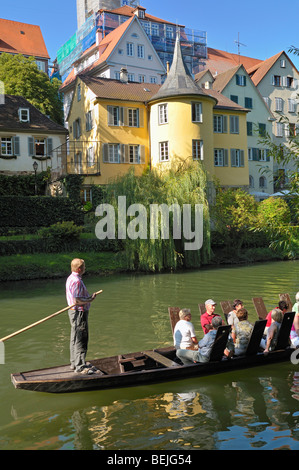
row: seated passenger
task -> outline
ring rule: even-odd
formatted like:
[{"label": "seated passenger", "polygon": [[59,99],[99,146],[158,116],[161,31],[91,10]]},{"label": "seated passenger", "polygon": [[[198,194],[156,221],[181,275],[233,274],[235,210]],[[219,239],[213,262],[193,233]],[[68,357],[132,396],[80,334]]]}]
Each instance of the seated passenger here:
[{"label": "seated passenger", "polygon": [[[212,347],[214,343],[217,332],[217,328],[222,325],[222,320],[220,316],[215,316],[212,320],[211,328],[208,332],[198,344],[198,351],[193,351],[182,349],[178,349],[176,353],[177,357],[184,363],[182,364],[188,364],[196,362],[208,362],[210,358]],[[230,357],[234,352],[227,348],[224,352],[225,356]]]},{"label": "seated passenger", "polygon": [[[277,309],[281,310],[284,315],[287,311],[288,313],[288,305],[286,301],[280,301],[278,304],[278,305]],[[273,310],[271,310],[267,315],[266,319],[267,321],[265,329],[265,332],[267,332],[267,330],[270,326],[272,322],[271,315],[271,314]]]},{"label": "seated passenger", "polygon": [[180,320],[176,324],[174,330],[174,345],[176,349],[197,349],[196,346],[198,343],[195,333],[194,327],[191,321],[191,313],[190,309],[180,309],[179,316]]},{"label": "seated passenger", "polygon": [[233,302],[233,310],[228,313],[227,318],[227,323],[232,326],[233,326],[239,322],[239,320],[237,316],[237,313],[239,309],[243,308],[243,303],[241,300],[237,299],[236,298]]},{"label": "seated passenger", "polygon": [[233,326],[232,333],[232,337],[234,342],[235,348],[235,355],[242,355],[246,352],[251,335],[253,329],[253,325],[248,322],[248,313],[245,308],[241,308],[236,312],[236,316],[239,321]]},{"label": "seated passenger", "polygon": [[290,339],[293,347],[298,348],[299,346],[299,292],[297,292],[296,297],[296,302],[293,306],[292,311],[295,312],[295,315],[290,335]]},{"label": "seated passenger", "polygon": [[268,329],[266,339],[262,339],[261,344],[260,344],[263,349],[264,347],[264,353],[267,353],[275,349],[277,342],[278,335],[281,325],[283,317],[283,312],[279,309],[273,309],[271,312],[271,318],[272,322],[269,328]]},{"label": "seated passenger", "polygon": [[[209,330],[213,328],[212,325],[212,320],[215,316],[216,317],[222,318],[217,314],[215,313],[215,309],[217,304],[212,299],[208,299],[205,303],[206,312],[205,313],[201,315],[201,324],[205,335],[206,334],[207,334]],[[223,324],[223,323],[224,322],[220,323]]]}]

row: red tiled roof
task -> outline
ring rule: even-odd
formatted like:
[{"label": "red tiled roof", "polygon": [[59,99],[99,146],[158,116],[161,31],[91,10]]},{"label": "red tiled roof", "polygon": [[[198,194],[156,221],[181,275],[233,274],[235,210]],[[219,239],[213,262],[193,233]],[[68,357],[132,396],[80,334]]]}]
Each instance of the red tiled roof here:
[{"label": "red tiled roof", "polygon": [[21,54],[28,56],[33,56],[37,58],[43,58],[48,59],[50,58],[39,26],[4,19],[0,19],[0,52],[4,53]]},{"label": "red tiled roof", "polygon": [[248,70],[248,72],[251,76],[253,83],[257,86],[264,77],[283,53],[283,51],[282,51],[277,54],[255,66]]},{"label": "red tiled roof", "polygon": [[247,71],[251,68],[263,62],[262,60],[236,54],[212,48],[208,48],[208,57],[205,61],[205,68],[208,68],[214,76],[217,73],[223,73],[231,68],[242,64]]},{"label": "red tiled roof", "polygon": [[[110,10],[101,10],[99,11],[104,11],[108,13],[112,13],[120,15],[129,16],[135,16],[136,7],[132,7],[128,5],[125,5],[121,7],[116,9]],[[152,15],[148,14],[145,12],[145,15],[144,20],[149,20],[149,21],[161,23],[166,24],[170,24],[176,26],[176,24],[159,18]],[[141,9],[145,11],[145,9],[146,8],[140,7]],[[184,25],[180,25],[178,26],[182,26]]]}]

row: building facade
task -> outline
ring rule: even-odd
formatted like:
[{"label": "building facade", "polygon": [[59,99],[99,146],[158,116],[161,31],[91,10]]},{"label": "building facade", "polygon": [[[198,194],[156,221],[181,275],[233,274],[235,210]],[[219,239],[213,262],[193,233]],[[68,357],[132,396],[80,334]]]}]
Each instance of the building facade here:
[{"label": "building facade", "polygon": [[[272,123],[274,117],[262,96],[260,94],[243,66],[239,65],[215,76],[212,81],[212,85],[213,89],[224,95],[234,102],[241,105],[248,110],[246,125],[247,139],[248,147],[245,154],[245,158],[248,159],[249,171],[249,187],[250,193],[254,195],[258,201],[267,197],[274,192],[273,169],[273,159],[269,154],[269,150],[262,142],[263,135],[272,133]],[[207,78],[207,72],[197,75],[198,84],[205,85]],[[209,79],[211,84],[211,73]]]},{"label": "building facade", "polygon": [[66,141],[67,131],[64,127],[57,124],[50,120],[33,106],[24,98],[17,96],[5,95],[4,101],[0,106],[0,173],[8,175],[29,174],[34,172],[33,164],[36,163],[38,172],[47,170],[52,164],[52,158],[54,149],[61,146]]},{"label": "building facade", "polygon": [[132,166],[139,175],[147,168],[156,168],[163,172],[196,161],[206,169],[210,182],[216,177],[222,186],[248,189],[249,183],[248,161],[245,157],[247,150],[246,109],[214,90],[204,89],[196,84],[184,62],[178,36],[172,65],[163,86],[154,83],[148,84],[81,75],[77,76],[75,90],[68,118],[70,133],[70,140],[63,151],[59,151],[57,169],[53,168],[55,174],[80,174],[84,176],[84,184],[86,189],[94,184],[106,184],[118,176],[126,174]]}]

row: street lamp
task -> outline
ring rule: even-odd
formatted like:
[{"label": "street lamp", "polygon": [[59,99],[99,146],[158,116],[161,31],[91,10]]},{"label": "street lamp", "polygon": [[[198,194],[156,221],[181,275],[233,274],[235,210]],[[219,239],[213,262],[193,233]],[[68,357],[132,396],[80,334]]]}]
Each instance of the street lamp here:
[{"label": "street lamp", "polygon": [[35,195],[37,195],[37,175],[38,163],[36,161],[33,163],[33,167],[35,174]]}]

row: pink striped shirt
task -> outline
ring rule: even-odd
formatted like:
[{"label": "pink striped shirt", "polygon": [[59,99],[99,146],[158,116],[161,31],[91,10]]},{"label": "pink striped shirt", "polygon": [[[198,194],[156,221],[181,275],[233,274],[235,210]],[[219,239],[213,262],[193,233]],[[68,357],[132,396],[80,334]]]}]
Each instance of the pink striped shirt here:
[{"label": "pink striped shirt", "polygon": [[[70,276],[67,278],[66,285],[66,294],[67,302],[69,306],[75,304],[75,299],[79,297],[82,298],[90,297],[85,285],[82,280],[81,276],[77,272],[72,272]],[[73,310],[77,310],[81,311],[85,310],[89,310],[90,306],[90,303],[83,305],[79,305],[73,308]]]}]

